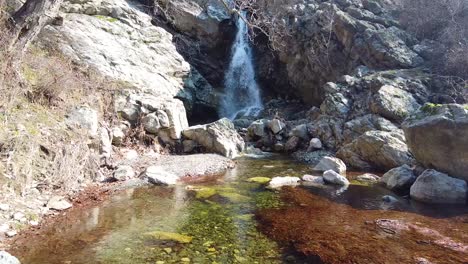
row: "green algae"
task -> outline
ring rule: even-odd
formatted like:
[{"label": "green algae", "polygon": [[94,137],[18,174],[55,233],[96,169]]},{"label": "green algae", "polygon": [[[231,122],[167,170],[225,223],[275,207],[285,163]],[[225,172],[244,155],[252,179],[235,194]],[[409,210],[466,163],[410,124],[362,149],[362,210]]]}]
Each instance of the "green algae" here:
[{"label": "green algae", "polygon": [[250,197],[238,193],[232,192],[220,191],[219,194],[220,196],[227,199],[232,203],[245,203],[250,201],[251,200]]},{"label": "green algae", "polygon": [[203,187],[199,189],[197,189],[195,190],[196,194],[196,198],[199,199],[205,199],[209,198],[213,196],[217,193],[216,189],[207,187]]},{"label": "green algae", "polygon": [[271,178],[265,177],[253,177],[246,180],[248,182],[254,183],[265,184],[271,181]]},{"label": "green algae", "polygon": [[112,17],[100,15],[95,15],[95,17],[101,20],[113,23],[118,21],[118,19]]},{"label": "green algae", "polygon": [[167,240],[174,241],[180,243],[189,243],[192,241],[193,237],[181,234],[168,232],[160,231],[155,231],[146,233],[145,232],[145,236],[149,236],[154,239],[159,240]]}]

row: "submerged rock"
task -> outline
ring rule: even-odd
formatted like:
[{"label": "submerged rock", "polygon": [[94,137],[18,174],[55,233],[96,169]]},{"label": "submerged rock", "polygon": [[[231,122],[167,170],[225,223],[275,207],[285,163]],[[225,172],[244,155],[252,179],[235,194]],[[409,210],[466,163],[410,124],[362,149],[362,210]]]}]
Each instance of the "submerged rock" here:
[{"label": "submerged rock", "polygon": [[196,198],[199,199],[205,199],[209,198],[213,196],[217,193],[216,189],[207,187],[201,187],[203,188],[195,189],[194,190],[196,193]]},{"label": "submerged rock", "polygon": [[196,142],[208,150],[222,155],[229,158],[234,158],[240,155],[240,153],[245,149],[245,144],[241,136],[236,131],[232,122],[228,118],[224,118],[209,124],[190,127],[184,130],[182,133],[185,137]]},{"label": "submerged rock", "polygon": [[0,263],[3,264],[20,264],[20,261],[18,259],[7,252],[5,251],[0,251]]},{"label": "submerged rock", "polygon": [[322,158],[318,164],[314,167],[314,171],[315,170],[323,172],[328,170],[332,170],[336,172],[341,174],[345,174],[346,172],[346,167],[345,163],[341,160],[337,158],[328,156]]},{"label": "submerged rock", "polygon": [[467,199],[467,183],[463,180],[453,178],[446,174],[433,170],[426,170],[420,175],[412,186],[411,185],[410,194],[411,198],[418,201],[437,204],[465,204]]},{"label": "submerged rock", "polygon": [[300,180],[300,178],[296,177],[273,177],[269,183],[268,188],[275,189],[280,188],[284,186],[296,186],[299,184]]},{"label": "submerged rock", "polygon": [[380,179],[380,177],[374,174],[369,173],[365,173],[365,174],[357,176],[356,179],[357,180],[363,182],[371,182],[369,183],[378,182]]},{"label": "submerged rock", "polygon": [[339,174],[333,170],[328,170],[323,173],[323,177],[324,181],[328,183],[340,185],[345,186],[349,185],[349,182],[347,178]]},{"label": "submerged rock", "polygon": [[442,105],[426,104],[419,111],[409,118],[403,124],[403,129],[406,136],[408,145],[415,158],[423,165],[427,168],[433,168],[446,173],[452,176],[468,181],[468,107],[456,104]]},{"label": "submerged rock", "polygon": [[188,243],[192,243],[193,237],[181,234],[168,232],[160,231],[152,231],[154,232],[145,233],[145,235],[157,240],[165,240],[172,241],[184,244]]},{"label": "submerged rock", "polygon": [[271,178],[265,177],[253,177],[248,179],[247,178],[247,182],[251,182],[256,183],[265,184],[271,181]]},{"label": "submerged rock", "polygon": [[395,168],[387,172],[383,176],[380,180],[385,184],[387,188],[393,191],[400,192],[408,192],[411,186],[415,182],[416,178],[414,174],[412,169],[407,165],[403,165],[403,166]]}]

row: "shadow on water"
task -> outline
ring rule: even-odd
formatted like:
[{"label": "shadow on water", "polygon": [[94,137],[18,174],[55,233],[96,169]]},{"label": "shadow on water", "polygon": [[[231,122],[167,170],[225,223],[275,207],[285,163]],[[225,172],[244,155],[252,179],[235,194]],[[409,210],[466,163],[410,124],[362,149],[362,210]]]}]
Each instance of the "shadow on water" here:
[{"label": "shadow on water", "polygon": [[[173,188],[156,187],[127,190],[115,195],[94,208],[73,210],[55,224],[45,227],[34,236],[18,239],[11,250],[25,263],[221,263],[412,263],[416,257],[425,257],[437,263],[463,263],[468,247],[463,242],[468,240],[468,217],[464,208],[432,208],[402,199],[391,205],[382,201],[382,195],[392,194],[379,186],[351,185],[348,189],[339,191],[332,187],[321,188],[311,187],[285,188],[280,191],[266,190],[261,184],[246,182],[251,177],[301,176],[310,172],[309,166],[280,156],[273,156],[266,158],[251,159],[245,158],[238,160],[238,166],[221,177],[183,183]],[[388,218],[392,221],[379,221]]]}]

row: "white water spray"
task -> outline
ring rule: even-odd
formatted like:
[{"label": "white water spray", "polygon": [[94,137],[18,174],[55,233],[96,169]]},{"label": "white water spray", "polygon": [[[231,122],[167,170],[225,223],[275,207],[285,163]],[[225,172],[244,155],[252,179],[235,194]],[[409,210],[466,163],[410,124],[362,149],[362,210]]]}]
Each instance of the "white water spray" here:
[{"label": "white water spray", "polygon": [[[256,81],[253,63],[252,49],[248,37],[248,27],[244,20],[240,16],[237,20],[237,33],[235,41],[232,48],[232,56],[230,64],[224,80],[225,90],[221,105],[220,115],[232,119],[230,120],[244,116],[257,116],[263,107],[260,95],[259,87]],[[245,17],[245,13],[241,15]]]}]

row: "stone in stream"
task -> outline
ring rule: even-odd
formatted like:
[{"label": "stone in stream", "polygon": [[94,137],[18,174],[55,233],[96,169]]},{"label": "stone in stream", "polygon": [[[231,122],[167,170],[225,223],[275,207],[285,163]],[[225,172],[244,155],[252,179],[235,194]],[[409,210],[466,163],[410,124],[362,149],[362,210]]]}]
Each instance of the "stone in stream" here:
[{"label": "stone in stream", "polygon": [[248,182],[256,183],[265,184],[271,181],[271,178],[265,177],[253,177],[246,180]]},{"label": "stone in stream", "polygon": [[174,185],[176,184],[179,177],[169,172],[168,172],[161,167],[157,166],[150,166],[145,170],[144,175],[150,183],[157,185]]},{"label": "stone in stream", "polygon": [[3,264],[20,264],[20,261],[18,259],[7,252],[5,251],[0,251],[0,263]]},{"label": "stone in stream", "polygon": [[407,165],[403,165],[403,166],[395,168],[391,170],[384,174],[380,181],[384,183],[388,189],[398,192],[408,192],[411,186],[415,182],[416,178],[414,174],[412,169]]},{"label": "stone in stream", "polygon": [[347,169],[345,163],[341,160],[337,158],[329,156],[325,156],[327,157],[322,158],[318,164],[314,167],[314,171],[315,170],[323,172],[328,170],[332,170],[340,174],[345,174]]},{"label": "stone in stream", "polygon": [[282,188],[280,187],[287,186],[296,186],[299,184],[300,180],[300,178],[296,177],[273,177],[269,183],[268,188],[273,189]]},{"label": "stone in stream", "polygon": [[324,178],[322,176],[304,175],[302,178],[302,179],[306,184],[307,185],[324,185],[325,183]]},{"label": "stone in stream", "polygon": [[467,183],[463,180],[453,178],[446,174],[433,170],[426,170],[419,176],[411,187],[410,192],[411,199],[427,203],[440,204],[465,204],[467,199],[467,190],[468,192]]},{"label": "stone in stream", "polygon": [[328,170],[323,173],[323,177],[325,181],[325,182],[333,184],[345,186],[349,185],[349,182],[347,178],[339,174],[333,170]]},{"label": "stone in stream", "polygon": [[369,183],[378,182],[380,179],[380,177],[374,174],[369,173],[365,173],[365,174],[357,176],[356,178],[358,181],[365,182],[371,182]]}]

